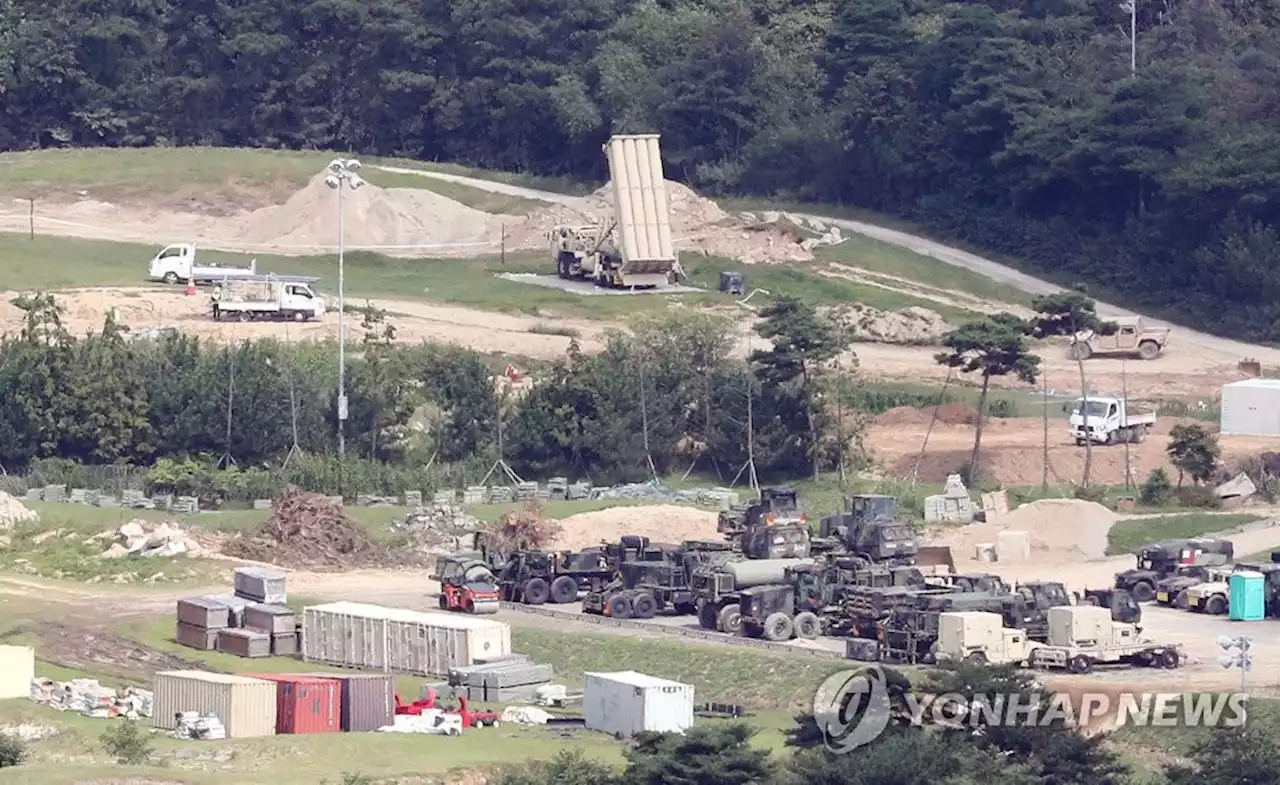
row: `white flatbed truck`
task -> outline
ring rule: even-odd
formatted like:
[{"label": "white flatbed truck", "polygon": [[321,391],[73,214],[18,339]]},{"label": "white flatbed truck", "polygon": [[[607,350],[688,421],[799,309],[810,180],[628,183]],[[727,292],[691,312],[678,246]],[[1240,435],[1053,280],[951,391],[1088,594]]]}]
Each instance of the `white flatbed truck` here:
[{"label": "white flatbed truck", "polygon": [[1155,641],[1142,637],[1136,625],[1112,621],[1110,609],[1089,605],[1054,607],[1048,610],[1049,641],[1030,652],[1030,664],[1032,668],[1060,669],[1079,674],[1088,674],[1098,665],[1124,665],[1173,669],[1179,667],[1183,658],[1178,644]]},{"label": "white flatbed truck", "polygon": [[1155,424],[1157,415],[1153,412],[1135,412],[1126,400],[1110,397],[1088,397],[1087,402],[1088,430],[1085,429],[1085,412],[1086,398],[1077,399],[1069,419],[1069,434],[1079,446],[1085,444],[1086,439],[1099,444],[1142,443]]},{"label": "white flatbed truck", "polygon": [[234,319],[244,322],[255,320],[282,320],[307,321],[322,316],[325,311],[324,299],[313,291],[308,282],[269,280],[231,280],[220,282],[216,287],[211,298],[211,309],[214,320]]},{"label": "white flatbed truck", "polygon": [[252,278],[258,276],[255,259],[247,267],[227,266],[215,264],[200,265],[196,263],[196,248],[194,244],[183,243],[169,245],[159,251],[149,264],[148,276],[150,280],[173,284],[190,282],[197,283],[210,283],[233,278]]}]

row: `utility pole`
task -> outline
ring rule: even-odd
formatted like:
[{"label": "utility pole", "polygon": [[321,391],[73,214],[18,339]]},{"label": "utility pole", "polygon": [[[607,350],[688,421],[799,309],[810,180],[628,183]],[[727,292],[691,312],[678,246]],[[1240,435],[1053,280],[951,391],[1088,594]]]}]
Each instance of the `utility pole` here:
[{"label": "utility pole", "polygon": [[1130,45],[1130,55],[1131,77],[1136,78],[1136,6],[1137,0],[1126,0],[1120,4],[1120,9],[1130,14],[1130,31],[1129,35]]},{"label": "utility pole", "polygon": [[[1130,490],[1135,483],[1133,482],[1131,464],[1130,441],[1129,433],[1127,431],[1124,442],[1125,452],[1125,484],[1126,490]],[[1129,415],[1127,396],[1127,366],[1126,361],[1122,358],[1122,404],[1126,419],[1126,421]]]}]

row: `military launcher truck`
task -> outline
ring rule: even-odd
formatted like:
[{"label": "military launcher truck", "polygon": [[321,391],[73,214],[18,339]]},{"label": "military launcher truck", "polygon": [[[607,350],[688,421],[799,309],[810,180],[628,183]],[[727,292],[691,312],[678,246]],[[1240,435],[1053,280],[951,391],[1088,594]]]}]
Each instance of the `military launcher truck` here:
[{"label": "military launcher truck", "polygon": [[895,499],[889,496],[867,494],[851,496],[846,500],[846,513],[822,518],[820,525],[819,538],[812,543],[816,551],[845,554],[860,560],[866,565],[879,564],[914,566],[920,549],[909,522],[898,519]]},{"label": "military launcher truck", "polygon": [[547,235],[559,278],[591,281],[597,285],[618,288],[651,288],[665,285],[674,277],[683,275],[673,241],[669,208],[657,134],[613,135],[603,148],[609,166],[613,218],[582,225],[556,225]]},{"label": "military launcher truck", "polygon": [[648,548],[639,555],[651,557],[657,552],[661,558],[624,559],[616,563],[614,579],[587,592],[583,602],[583,612],[619,618],[648,619],[669,609],[678,615],[696,613],[697,607],[691,584],[693,574],[700,566],[720,564],[741,556],[733,551],[731,544],[715,541],[687,541],[677,548]]},{"label": "military launcher truck", "polygon": [[1136,568],[1116,573],[1114,588],[1126,589],[1139,602],[1148,602],[1156,598],[1156,585],[1159,580],[1174,573],[1179,567],[1195,565],[1202,566],[1221,566],[1231,563],[1234,557],[1234,546],[1229,540],[1214,538],[1190,538],[1155,542],[1145,545],[1136,552],[1137,561]]}]

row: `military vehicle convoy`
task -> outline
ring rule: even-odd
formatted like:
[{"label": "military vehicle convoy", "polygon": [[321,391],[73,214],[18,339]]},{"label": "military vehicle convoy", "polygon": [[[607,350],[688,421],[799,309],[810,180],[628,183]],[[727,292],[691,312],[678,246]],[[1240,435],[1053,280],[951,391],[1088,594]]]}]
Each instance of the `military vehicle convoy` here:
[{"label": "military vehicle convoy", "polygon": [[1139,602],[1149,602],[1156,599],[1156,585],[1160,580],[1173,574],[1181,567],[1192,566],[1219,566],[1230,564],[1234,557],[1234,546],[1229,540],[1214,538],[1189,538],[1149,543],[1138,550],[1136,568],[1117,573],[1115,577],[1115,588],[1127,590]]}]

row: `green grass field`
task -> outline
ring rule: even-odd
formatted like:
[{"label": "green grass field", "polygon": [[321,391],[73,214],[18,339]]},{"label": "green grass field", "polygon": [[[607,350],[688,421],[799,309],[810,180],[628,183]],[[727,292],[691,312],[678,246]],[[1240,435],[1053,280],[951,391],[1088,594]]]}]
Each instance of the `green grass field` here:
[{"label": "green grass field", "polygon": [[1166,539],[1190,538],[1212,533],[1225,531],[1262,519],[1257,515],[1244,513],[1222,514],[1189,512],[1184,514],[1174,514],[1121,521],[1113,526],[1108,535],[1108,554],[1130,554],[1145,543]]}]

